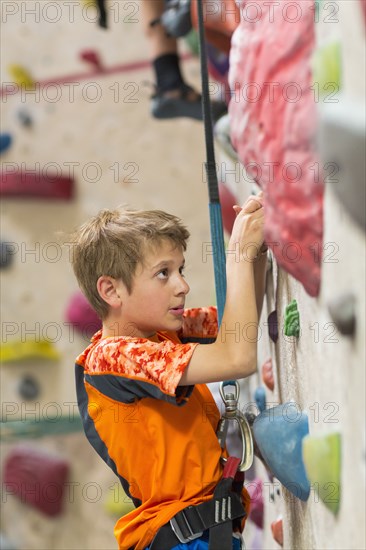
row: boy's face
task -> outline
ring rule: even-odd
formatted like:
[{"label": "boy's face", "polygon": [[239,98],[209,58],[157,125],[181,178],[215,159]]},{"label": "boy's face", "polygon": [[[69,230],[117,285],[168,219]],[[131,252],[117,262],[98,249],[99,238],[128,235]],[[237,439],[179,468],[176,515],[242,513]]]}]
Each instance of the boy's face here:
[{"label": "boy's face", "polygon": [[122,299],[122,326],[126,327],[123,334],[134,337],[150,337],[158,331],[165,330],[177,331],[181,328],[183,320],[183,312],[185,305],[185,298],[190,289],[182,274],[185,262],[182,249],[175,246],[170,240],[164,240],[158,245],[152,245],[145,255],[144,266],[139,265],[133,280],[132,290],[129,295],[123,283],[119,282],[119,292]]}]

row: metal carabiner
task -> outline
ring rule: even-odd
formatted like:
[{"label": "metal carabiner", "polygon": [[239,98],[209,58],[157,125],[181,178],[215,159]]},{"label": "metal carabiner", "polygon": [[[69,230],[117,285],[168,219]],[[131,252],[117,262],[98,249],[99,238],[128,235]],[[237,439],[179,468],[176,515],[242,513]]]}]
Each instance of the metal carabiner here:
[{"label": "metal carabiner", "polygon": [[[219,422],[216,434],[221,448],[224,449],[226,441],[228,426],[229,422],[233,421],[237,423],[239,428],[242,445],[242,452],[241,461],[239,465],[238,470],[242,472],[248,470],[253,463],[254,451],[252,433],[246,417],[238,409],[238,403],[240,392],[240,387],[237,381],[225,381],[220,384],[220,394],[225,406],[225,410]],[[229,385],[235,387],[235,393],[224,394],[224,387]],[[221,459],[222,463],[226,464],[227,458],[222,456]]]}]

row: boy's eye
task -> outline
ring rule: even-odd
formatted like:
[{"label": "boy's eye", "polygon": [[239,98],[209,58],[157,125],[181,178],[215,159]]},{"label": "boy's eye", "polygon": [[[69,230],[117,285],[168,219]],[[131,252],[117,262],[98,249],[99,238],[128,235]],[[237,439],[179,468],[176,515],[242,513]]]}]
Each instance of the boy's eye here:
[{"label": "boy's eye", "polygon": [[184,276],[185,266],[181,266],[183,267],[180,267],[179,272],[182,276]]},{"label": "boy's eye", "polygon": [[163,269],[157,273],[157,277],[160,279],[166,279],[168,276],[168,269]]}]

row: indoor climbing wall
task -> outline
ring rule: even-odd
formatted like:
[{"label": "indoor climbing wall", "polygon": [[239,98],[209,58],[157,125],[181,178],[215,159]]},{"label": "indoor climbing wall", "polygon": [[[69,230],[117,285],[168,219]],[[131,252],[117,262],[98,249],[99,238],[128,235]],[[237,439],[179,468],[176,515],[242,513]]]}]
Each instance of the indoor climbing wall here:
[{"label": "indoor climbing wall", "polygon": [[[2,491],[1,546],[10,549],[114,549],[113,522],[132,505],[120,491],[115,477],[100,460],[83,436],[75,401],[73,363],[98,323],[78,292],[69,264],[68,233],[101,208],[125,204],[138,208],[163,208],[183,218],[192,232],[186,265],[191,291],[188,306],[210,305],[214,296],[206,190],[202,125],[191,121],[155,122],[149,115],[152,75],[140,24],[139,0],[108,1],[108,29],[99,26],[93,1],[38,2],[31,0],[2,0],[1,5],[2,38],[1,59],[1,240],[1,344],[2,440],[1,471]],[[266,297],[260,328],[258,374],[242,387],[242,408],[258,414],[253,425],[260,459],[246,477],[253,504],[245,535],[247,549],[364,548],[365,484],[365,290],[364,103],[365,91],[365,2],[358,0],[236,1],[206,0],[206,18],[237,25],[231,44],[229,82],[233,89],[229,117],[216,127],[218,171],[225,229],[229,235],[233,220],[231,205],[263,187],[266,198],[266,236],[271,248]],[[227,69],[230,59],[209,48],[212,90],[228,95]],[[191,83],[199,85],[199,63],[189,55],[183,67]]]},{"label": "indoor climbing wall", "polygon": [[[89,334],[98,328],[98,323],[79,294],[69,261],[72,250],[68,244],[71,231],[101,209],[127,204],[134,208],[158,208],[167,210],[183,218],[192,232],[187,261],[187,276],[191,282],[190,306],[210,305],[215,299],[211,256],[202,254],[210,240],[206,189],[203,180],[204,143],[202,125],[188,120],[156,122],[149,113],[153,78],[142,28],[138,1],[108,2],[108,30],[97,25],[97,11],[92,2],[11,0],[1,2],[1,223],[1,390],[2,406],[1,441],[2,447],[0,472],[2,484],[1,547],[21,550],[116,549],[113,527],[116,519],[131,507],[131,502],[120,492],[118,480],[92,449],[81,430],[74,387],[74,358],[87,346]],[[199,65],[182,42],[182,52],[186,58],[183,69],[191,83],[199,86]]]},{"label": "indoor climbing wall", "polygon": [[238,196],[247,192],[249,178],[254,190],[260,187],[265,191],[266,219],[266,238],[271,250],[265,306],[260,325],[258,378],[251,381],[256,412],[261,411],[254,421],[253,432],[263,461],[256,460],[256,478],[247,480],[255,504],[252,518],[257,530],[246,539],[248,548],[361,548],[365,547],[365,535],[362,527],[365,510],[365,214],[365,4],[358,1],[245,2],[238,3],[241,19],[232,39],[229,78],[232,94],[229,112],[231,140],[238,158],[226,155],[231,191]]}]

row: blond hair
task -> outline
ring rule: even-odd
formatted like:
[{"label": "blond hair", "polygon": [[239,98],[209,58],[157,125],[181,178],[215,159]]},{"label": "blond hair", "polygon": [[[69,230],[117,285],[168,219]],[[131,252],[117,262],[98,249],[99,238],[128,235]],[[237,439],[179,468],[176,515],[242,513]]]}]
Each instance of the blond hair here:
[{"label": "blond hair", "polygon": [[100,276],[105,275],[122,280],[130,294],[132,288],[134,275],[139,264],[143,265],[147,244],[159,244],[163,238],[170,240],[175,246],[179,246],[186,250],[189,233],[179,218],[159,210],[141,211],[116,209],[112,211],[104,209],[81,226],[72,237],[72,250],[71,263],[80,287],[88,300],[99,316],[103,319],[108,313],[108,305],[100,296],[97,289],[97,282]]}]

